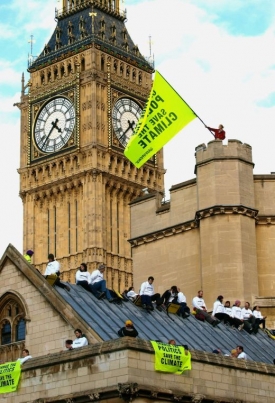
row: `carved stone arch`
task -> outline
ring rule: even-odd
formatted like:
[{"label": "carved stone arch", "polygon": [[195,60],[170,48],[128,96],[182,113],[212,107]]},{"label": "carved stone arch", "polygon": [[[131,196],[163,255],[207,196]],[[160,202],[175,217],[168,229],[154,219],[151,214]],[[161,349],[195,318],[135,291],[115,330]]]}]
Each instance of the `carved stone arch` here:
[{"label": "carved stone arch", "polygon": [[1,296],[0,301],[0,312],[1,312],[4,306],[8,301],[9,299],[12,300],[13,300],[19,304],[24,312],[24,316],[27,321],[31,321],[30,316],[29,310],[27,304],[25,300],[21,294],[14,290],[8,290]]},{"label": "carved stone arch", "polygon": [[67,72],[68,76],[69,74],[73,73],[73,67],[72,62],[70,59],[67,63]]},{"label": "carved stone arch", "polygon": [[118,61],[119,60],[115,59],[113,61],[113,70],[116,74],[118,66]]},{"label": "carved stone arch", "polygon": [[66,73],[65,64],[63,61],[60,66],[60,74],[62,78],[65,74]]},{"label": "carved stone arch", "polygon": [[53,76],[54,80],[58,78],[59,78],[58,71],[58,67],[56,64],[53,69],[54,78]]},{"label": "carved stone arch", "polygon": [[41,85],[45,84],[45,72],[43,69],[40,73],[40,81]]},{"label": "carved stone arch", "polygon": [[[4,293],[0,299],[0,324],[1,340],[0,344],[4,345],[9,344],[9,345],[25,339],[26,329],[26,321],[30,320],[29,313],[26,302],[22,296],[18,293],[12,290],[9,290],[5,293]],[[2,339],[3,335],[2,331],[5,325],[9,324],[9,341],[4,343]],[[17,326],[22,319],[23,321],[23,339],[17,338]]]},{"label": "carved stone arch", "polygon": [[52,73],[51,68],[47,68],[47,81],[50,82],[52,78]]}]

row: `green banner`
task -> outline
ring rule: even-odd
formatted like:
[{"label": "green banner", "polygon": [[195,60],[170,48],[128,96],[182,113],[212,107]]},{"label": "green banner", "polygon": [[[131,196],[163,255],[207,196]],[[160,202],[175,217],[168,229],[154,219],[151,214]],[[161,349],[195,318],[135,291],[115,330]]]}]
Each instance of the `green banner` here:
[{"label": "green banner", "polygon": [[181,346],[172,345],[159,342],[151,341],[153,347],[155,352],[155,370],[157,371],[168,372],[177,374],[181,374],[187,370],[191,370],[191,353],[185,349]]},{"label": "green banner", "polygon": [[10,362],[0,365],[0,393],[6,393],[15,392],[17,388],[19,381],[21,373],[21,366],[20,361],[15,361],[17,362]]},{"label": "green banner", "polygon": [[155,154],[182,129],[198,116],[194,112],[162,76],[159,72],[156,71],[154,81],[149,98],[143,111],[141,117],[129,142],[123,154],[138,168],[139,168],[149,159]]}]

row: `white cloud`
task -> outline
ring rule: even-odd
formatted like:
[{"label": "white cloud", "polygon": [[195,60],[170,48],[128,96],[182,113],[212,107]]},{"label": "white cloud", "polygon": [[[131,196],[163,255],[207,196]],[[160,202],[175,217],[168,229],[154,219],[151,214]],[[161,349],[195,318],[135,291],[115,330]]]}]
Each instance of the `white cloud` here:
[{"label": "white cloud", "polygon": [[[273,154],[275,130],[275,105],[265,108],[259,106],[260,101],[266,99],[274,92],[275,72],[275,53],[271,51],[275,44],[274,23],[264,32],[257,36],[232,35],[227,29],[226,21],[218,26],[214,23],[215,17],[214,1],[210,1],[213,11],[197,6],[206,2],[193,1],[169,0],[169,7],[166,0],[152,0],[128,7],[128,30],[140,47],[141,53],[149,55],[148,36],[152,36],[156,67],[207,124],[213,126],[224,123],[227,133],[227,138],[236,138],[251,145],[256,164],[255,173],[268,173],[273,170]],[[194,176],[193,172],[195,163],[194,154],[195,148],[198,144],[212,140],[211,136],[199,121],[193,121],[165,147],[166,191],[173,184],[189,179]],[[239,2],[223,2],[219,3],[223,7],[237,7]],[[137,22],[142,20],[142,30]]]}]

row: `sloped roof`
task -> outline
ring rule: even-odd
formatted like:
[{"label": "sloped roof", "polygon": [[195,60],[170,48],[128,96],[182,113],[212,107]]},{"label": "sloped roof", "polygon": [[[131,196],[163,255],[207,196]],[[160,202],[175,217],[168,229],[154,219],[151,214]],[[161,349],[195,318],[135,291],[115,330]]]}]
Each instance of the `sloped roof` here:
[{"label": "sloped roof", "polygon": [[178,344],[187,344],[190,350],[196,350],[210,352],[217,348],[221,349],[223,354],[230,354],[230,351],[238,345],[242,345],[249,359],[260,362],[273,363],[275,356],[275,340],[270,339],[261,329],[256,335],[251,335],[244,331],[239,332],[237,329],[233,329],[222,324],[214,328],[206,322],[200,322],[191,315],[189,318],[185,319],[173,314],[168,315],[164,312],[159,312],[157,309],[150,313],[141,308],[136,306],[131,302],[124,302],[120,305],[110,303],[106,300],[98,300],[95,296],[84,289],[80,286],[74,285],[70,285],[72,291],[68,292],[60,288],[55,289],[77,313],[98,335],[103,341],[107,341],[118,338],[117,331],[123,326],[126,319],[131,319],[139,334],[139,338],[150,340],[158,340],[166,342],[170,339],[175,339]]},{"label": "sloped roof", "polygon": [[124,324],[125,320],[131,319],[139,333],[139,338],[147,340],[158,340],[166,342],[170,339],[175,339],[178,344],[187,344],[191,350],[211,352],[215,349],[220,348],[223,354],[227,354],[238,345],[242,345],[250,360],[272,364],[275,357],[275,340],[270,339],[261,329],[257,335],[250,335],[244,331],[240,332],[236,329],[228,328],[222,324],[214,328],[206,322],[201,322],[195,319],[192,315],[186,319],[154,310],[151,314],[130,302],[124,302],[120,305],[110,303],[106,300],[99,300],[92,294],[85,290],[80,286],[70,284],[70,292],[58,287],[51,287],[44,279],[24,258],[10,243],[0,261],[0,274],[7,258],[14,263],[19,271],[32,283],[48,302],[60,315],[66,321],[74,328],[80,327],[91,342],[108,341],[118,338],[117,332]]}]

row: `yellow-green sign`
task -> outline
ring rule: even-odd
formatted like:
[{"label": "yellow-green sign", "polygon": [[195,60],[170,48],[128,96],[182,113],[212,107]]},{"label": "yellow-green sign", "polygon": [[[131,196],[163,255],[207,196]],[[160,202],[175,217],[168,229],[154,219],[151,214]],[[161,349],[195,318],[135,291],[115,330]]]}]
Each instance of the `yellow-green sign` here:
[{"label": "yellow-green sign", "polygon": [[172,345],[159,342],[151,341],[153,347],[155,352],[155,370],[157,371],[168,372],[177,374],[181,374],[187,370],[191,370],[191,356],[190,352],[186,350],[181,346]]},{"label": "yellow-green sign", "polygon": [[143,111],[141,117],[129,142],[123,154],[138,168],[140,167],[157,152],[185,126],[198,116],[194,112],[162,76],[157,70],[149,98]]},{"label": "yellow-green sign", "polygon": [[7,393],[16,391],[20,377],[21,373],[21,366],[20,361],[15,361],[17,362],[10,362],[0,365],[0,393]]}]

